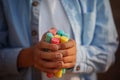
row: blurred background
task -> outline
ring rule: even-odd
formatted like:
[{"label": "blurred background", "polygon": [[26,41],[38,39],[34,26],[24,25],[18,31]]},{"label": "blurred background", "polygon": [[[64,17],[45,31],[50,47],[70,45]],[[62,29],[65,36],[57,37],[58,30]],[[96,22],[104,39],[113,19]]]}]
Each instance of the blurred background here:
[{"label": "blurred background", "polygon": [[[98,80],[120,80],[120,44],[116,53],[116,60],[113,66],[111,66],[111,68],[105,73],[98,74]],[[119,37],[118,39],[120,42],[120,0],[110,0],[113,14],[114,19],[115,23],[118,33]]]}]

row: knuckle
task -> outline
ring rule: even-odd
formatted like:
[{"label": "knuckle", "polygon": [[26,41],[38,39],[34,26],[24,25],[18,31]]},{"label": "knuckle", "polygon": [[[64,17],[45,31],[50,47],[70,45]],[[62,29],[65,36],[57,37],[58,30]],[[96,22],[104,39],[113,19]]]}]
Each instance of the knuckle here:
[{"label": "knuckle", "polygon": [[51,44],[50,48],[54,50],[58,50],[58,46],[55,44]]},{"label": "knuckle", "polygon": [[66,63],[66,58],[63,58],[63,62]]},{"label": "knuckle", "polygon": [[69,51],[67,50],[65,50],[65,56],[69,56]]}]

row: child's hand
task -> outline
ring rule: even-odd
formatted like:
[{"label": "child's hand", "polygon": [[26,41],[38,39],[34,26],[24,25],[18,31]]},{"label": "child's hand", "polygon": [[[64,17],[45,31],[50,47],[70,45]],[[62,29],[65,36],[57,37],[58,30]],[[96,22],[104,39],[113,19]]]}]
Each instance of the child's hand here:
[{"label": "child's hand", "polygon": [[[54,44],[51,44],[44,41],[40,41],[36,46],[36,48],[33,52],[34,56],[33,63],[34,63],[34,67],[41,71],[45,72],[46,73],[54,73],[58,72],[61,66],[62,66],[61,62],[62,58],[62,54],[59,52],[57,52],[58,48],[59,48],[58,45]],[[51,51],[47,51],[47,52],[43,50],[47,49]]]},{"label": "child's hand", "polygon": [[63,61],[62,68],[71,68],[75,66],[76,60],[76,44],[74,40],[69,40],[68,42],[59,44],[59,51],[58,52],[62,53],[63,57]]},{"label": "child's hand", "polygon": [[[76,60],[76,44],[74,40],[69,40],[68,42],[64,43],[60,43],[59,45],[47,43],[47,42],[42,41],[36,46],[39,48],[35,48],[38,50],[35,50],[34,55],[35,53],[34,58],[34,64],[35,68],[39,69],[41,71],[48,73],[54,73],[58,72],[61,68],[71,68],[75,66]],[[47,52],[43,50],[46,49],[51,50]]]}]

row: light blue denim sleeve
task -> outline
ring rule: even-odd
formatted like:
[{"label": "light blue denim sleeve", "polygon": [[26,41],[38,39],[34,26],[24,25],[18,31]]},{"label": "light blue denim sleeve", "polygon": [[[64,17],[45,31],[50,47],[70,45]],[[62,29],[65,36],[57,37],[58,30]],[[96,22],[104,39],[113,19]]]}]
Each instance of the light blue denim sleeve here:
[{"label": "light blue denim sleeve", "polygon": [[[118,46],[118,42],[117,39],[118,37],[113,20],[113,19],[110,6],[109,0],[93,0],[91,1],[96,1],[96,3],[94,7],[95,11],[94,13],[93,11],[94,17],[90,18],[87,17],[87,19],[85,23],[87,22],[88,23],[84,25],[90,26],[85,29],[84,28],[83,38],[83,44],[78,47],[77,60],[77,62],[75,66],[73,71],[76,73],[84,73],[99,72],[103,72],[107,70],[109,70],[108,69],[114,61],[115,59],[115,53]],[[91,29],[92,27],[92,26],[88,24],[96,25],[92,33]],[[92,20],[94,21],[93,19],[95,19],[95,23],[90,23],[88,22]],[[80,70],[77,70],[77,67],[80,66]],[[92,34],[94,35],[91,35]]]},{"label": "light blue denim sleeve", "polygon": [[0,0],[0,76],[6,75],[9,74],[18,74],[19,73],[17,69],[17,58],[19,54],[19,50],[20,52],[21,48],[9,48],[8,36],[9,32],[8,34],[7,24],[5,23],[6,21],[5,20],[5,16],[4,15],[2,5]]}]

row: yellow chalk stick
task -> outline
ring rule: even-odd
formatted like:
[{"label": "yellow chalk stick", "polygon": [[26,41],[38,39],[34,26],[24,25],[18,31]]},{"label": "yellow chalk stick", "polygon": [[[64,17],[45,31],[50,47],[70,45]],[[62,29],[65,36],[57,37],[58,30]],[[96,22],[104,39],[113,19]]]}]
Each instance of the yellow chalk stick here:
[{"label": "yellow chalk stick", "polygon": [[69,38],[65,37],[66,36],[61,36],[60,39],[61,43],[68,42]]},{"label": "yellow chalk stick", "polygon": [[62,77],[62,68],[61,70],[56,73],[55,72],[55,77],[60,78]]},{"label": "yellow chalk stick", "polygon": [[55,38],[60,38],[62,36],[58,35],[54,35]]}]

